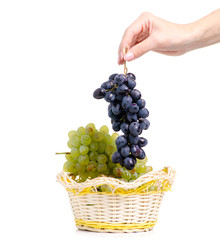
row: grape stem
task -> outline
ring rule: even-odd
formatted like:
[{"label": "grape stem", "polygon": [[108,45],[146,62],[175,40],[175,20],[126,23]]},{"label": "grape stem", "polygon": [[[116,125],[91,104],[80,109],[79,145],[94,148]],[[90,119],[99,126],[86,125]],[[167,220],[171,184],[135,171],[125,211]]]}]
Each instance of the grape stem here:
[{"label": "grape stem", "polygon": [[61,154],[70,154],[70,152],[57,152],[55,153],[56,155]]},{"label": "grape stem", "polygon": [[117,87],[116,83],[113,87],[113,88],[106,90],[106,92],[110,91],[114,91]]}]

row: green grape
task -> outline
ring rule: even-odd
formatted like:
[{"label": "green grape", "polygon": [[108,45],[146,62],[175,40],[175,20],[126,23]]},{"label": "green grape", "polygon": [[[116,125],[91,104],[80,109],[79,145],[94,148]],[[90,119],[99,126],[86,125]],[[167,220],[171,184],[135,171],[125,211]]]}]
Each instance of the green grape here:
[{"label": "green grape", "polygon": [[99,132],[106,134],[110,133],[109,132],[109,130],[107,126],[105,125],[103,125],[99,130]]},{"label": "green grape", "polygon": [[122,174],[122,178],[129,181],[131,177],[131,175],[129,171],[125,170],[124,170]]},{"label": "green grape", "polygon": [[110,144],[112,141],[111,136],[109,134],[105,134],[104,136],[104,140],[106,144]]},{"label": "green grape", "polygon": [[85,128],[85,134],[91,136],[95,131],[92,127],[89,127]]},{"label": "green grape", "polygon": [[96,171],[97,169],[98,163],[95,161],[89,161],[88,165],[87,166],[87,171],[92,172]]},{"label": "green grape", "polygon": [[114,132],[111,136],[112,141],[115,142],[119,135],[118,133]]},{"label": "green grape", "polygon": [[79,138],[83,135],[85,134],[85,128],[83,127],[79,127],[76,132],[76,134]]},{"label": "green grape", "polygon": [[89,146],[89,150],[93,152],[97,151],[99,146],[97,142],[91,142]]},{"label": "green grape", "polygon": [[146,166],[146,171],[145,172],[147,173],[151,171],[153,171],[153,170],[152,166]]},{"label": "green grape", "polygon": [[111,187],[109,185],[105,184],[101,185],[101,191],[104,192],[112,192]]},{"label": "green grape", "polygon": [[86,153],[86,155],[81,155],[78,157],[78,161],[80,164],[80,165],[84,166],[88,165],[89,161],[89,157]]},{"label": "green grape", "polygon": [[74,158],[70,155],[72,154],[65,154],[65,157],[67,161],[74,161]]},{"label": "green grape", "polygon": [[149,193],[151,191],[157,191],[157,187],[153,185],[151,185],[148,189]]},{"label": "green grape", "polygon": [[98,177],[100,173],[97,171],[93,171],[95,172],[89,172],[89,176],[92,178],[94,178]]},{"label": "green grape", "polygon": [[78,172],[84,172],[86,169],[86,167],[81,165],[80,163],[76,163],[76,168]]},{"label": "green grape", "polygon": [[102,172],[106,171],[107,167],[107,164],[105,163],[98,163],[98,165],[97,169],[100,173],[104,173]]},{"label": "green grape", "polygon": [[109,161],[108,162],[108,168],[110,169],[114,169],[116,166],[115,162],[114,164],[111,160]]},{"label": "green grape", "polygon": [[109,175],[110,171],[108,168],[108,166],[106,170],[102,172],[104,175]]},{"label": "green grape", "polygon": [[146,164],[148,160],[147,156],[142,160],[140,160],[141,163]]},{"label": "green grape", "polygon": [[74,157],[78,157],[80,154],[79,150],[77,149],[79,148],[73,147],[71,150],[71,156]]},{"label": "green grape", "polygon": [[68,136],[70,140],[73,136],[76,136],[76,131],[72,130],[70,132],[69,130]]},{"label": "green grape", "polygon": [[146,165],[139,163],[136,165],[136,169],[137,173],[145,173],[146,169]]},{"label": "green grape", "polygon": [[81,145],[79,149],[79,152],[82,154],[87,154],[89,151],[89,147],[84,145]]},{"label": "green grape", "polygon": [[117,166],[117,168],[116,166],[113,170],[113,174],[117,177],[122,177],[123,171],[124,171],[122,167]]},{"label": "green grape", "polygon": [[101,141],[97,144],[99,144],[98,151],[100,153],[104,153],[105,151],[106,145],[104,141]]},{"label": "green grape", "polygon": [[71,149],[73,147],[74,147],[71,142],[71,141],[70,139],[67,143],[67,146]]},{"label": "green grape", "polygon": [[76,168],[76,164],[74,162],[70,161],[66,161],[63,166],[63,170],[66,172],[75,173],[77,171]]},{"label": "green grape", "polygon": [[110,156],[112,154],[116,151],[116,148],[111,144],[109,145],[107,145],[105,149],[105,152],[108,153],[106,154]]},{"label": "green grape", "polygon": [[86,181],[89,176],[89,172],[85,170],[84,172],[79,173],[80,180],[83,182]]},{"label": "green grape", "polygon": [[70,141],[73,147],[79,147],[81,145],[80,138],[76,136],[75,137],[74,135]]},{"label": "green grape", "polygon": [[138,173],[137,172],[133,172],[135,173],[131,174],[131,178],[132,180],[136,180],[138,177]]},{"label": "green grape", "polygon": [[108,161],[106,160],[108,160],[106,155],[104,154],[99,154],[97,160],[99,163],[104,163]]},{"label": "green grape", "polygon": [[81,143],[84,145],[89,145],[91,142],[91,137],[88,135],[82,135],[80,141],[81,139]]},{"label": "green grape", "polygon": [[94,132],[96,130],[95,125],[96,124],[90,123],[88,124],[87,124],[85,128],[92,128]]},{"label": "green grape", "polygon": [[78,157],[74,157],[73,160],[73,162],[78,162]]},{"label": "green grape", "polygon": [[128,171],[132,174],[136,172],[136,166],[131,170]]},{"label": "green grape", "polygon": [[104,138],[104,134],[100,132],[97,131],[93,133],[92,136],[92,140],[98,142],[103,140]]},{"label": "green grape", "polygon": [[94,161],[97,160],[99,154],[97,153],[99,152],[90,152],[89,156],[90,160]]}]

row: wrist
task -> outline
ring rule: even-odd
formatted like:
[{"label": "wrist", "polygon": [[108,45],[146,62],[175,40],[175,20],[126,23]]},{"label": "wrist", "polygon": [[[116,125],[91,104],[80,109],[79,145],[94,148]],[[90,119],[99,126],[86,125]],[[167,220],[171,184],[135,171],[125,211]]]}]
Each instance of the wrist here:
[{"label": "wrist", "polygon": [[185,40],[187,44],[186,45],[186,51],[189,51],[202,47],[202,46],[204,31],[197,23],[198,22],[194,22],[194,23],[185,24],[186,32],[186,38]]},{"label": "wrist", "polygon": [[190,36],[191,40],[191,48],[193,49],[205,47],[216,43],[220,41],[220,10],[217,10],[204,17],[193,23],[188,24],[191,34]]}]

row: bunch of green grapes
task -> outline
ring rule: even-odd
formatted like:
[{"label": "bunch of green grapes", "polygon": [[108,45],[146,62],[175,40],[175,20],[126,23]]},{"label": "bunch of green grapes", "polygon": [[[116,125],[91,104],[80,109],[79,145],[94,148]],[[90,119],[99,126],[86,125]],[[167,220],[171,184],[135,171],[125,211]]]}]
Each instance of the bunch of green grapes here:
[{"label": "bunch of green grapes", "polygon": [[110,156],[116,151],[115,139],[119,136],[116,132],[109,136],[109,131],[108,127],[104,125],[98,131],[94,124],[90,123],[84,127],[80,127],[75,131],[70,131],[68,134],[69,140],[67,144],[71,151],[65,155],[67,161],[64,163],[63,170],[70,173],[74,176],[77,181],[82,182],[89,178],[93,178],[98,177],[101,173],[108,176],[113,174],[113,168],[117,165],[111,162]]},{"label": "bunch of green grapes", "polygon": [[[68,133],[69,141],[68,139],[67,145],[72,150],[65,155],[67,161],[63,164],[63,170],[70,173],[76,181],[80,182],[84,182],[85,180],[94,178],[100,175],[104,175],[118,178],[125,181],[132,181],[136,179],[140,176],[152,170],[152,166],[146,166],[147,158],[138,161],[134,169],[128,170],[124,167],[119,164],[113,163],[111,159],[113,153],[117,150],[115,142],[119,134],[114,132],[111,136],[109,133],[109,129],[106,125],[102,126],[98,131],[93,123],[89,123],[84,127],[80,127],[75,131],[73,130]],[[100,188],[102,191],[106,188]]]}]

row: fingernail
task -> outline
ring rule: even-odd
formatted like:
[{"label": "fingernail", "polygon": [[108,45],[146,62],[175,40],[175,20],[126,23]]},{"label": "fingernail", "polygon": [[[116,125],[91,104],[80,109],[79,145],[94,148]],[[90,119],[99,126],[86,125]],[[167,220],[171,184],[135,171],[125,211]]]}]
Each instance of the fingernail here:
[{"label": "fingernail", "polygon": [[132,52],[128,52],[124,57],[125,60],[128,61],[135,59],[134,58],[134,54]]}]

